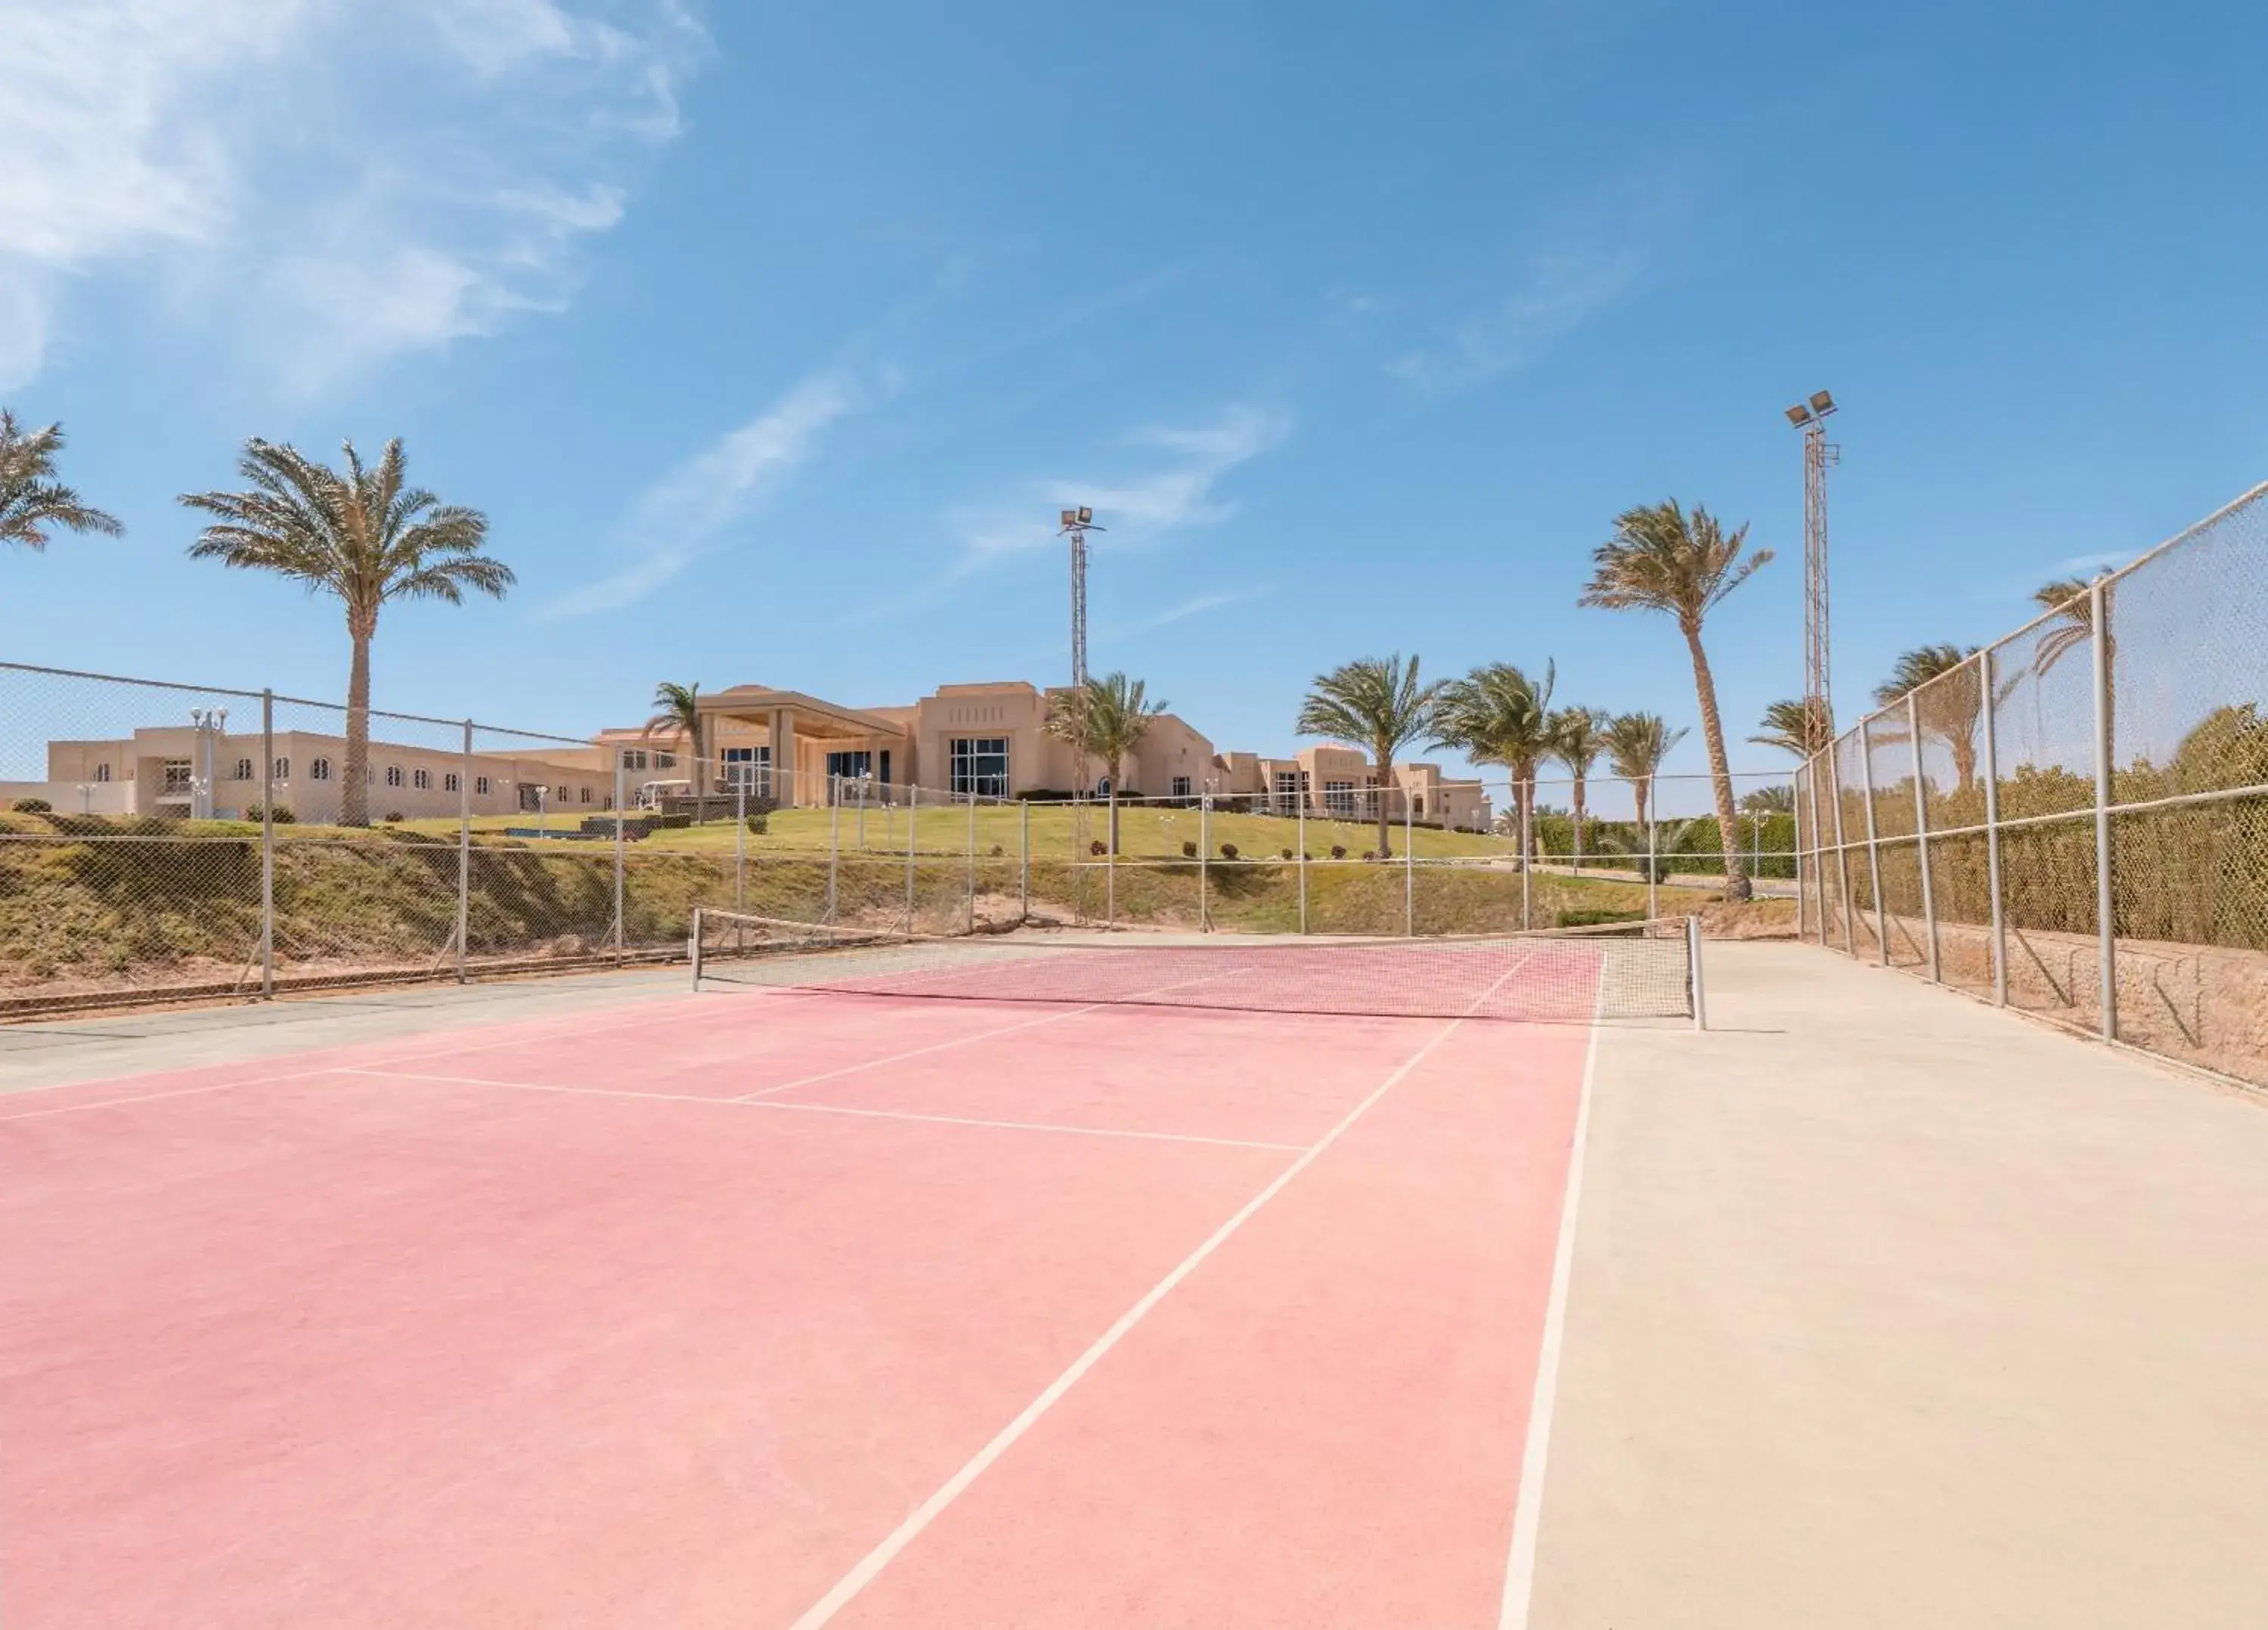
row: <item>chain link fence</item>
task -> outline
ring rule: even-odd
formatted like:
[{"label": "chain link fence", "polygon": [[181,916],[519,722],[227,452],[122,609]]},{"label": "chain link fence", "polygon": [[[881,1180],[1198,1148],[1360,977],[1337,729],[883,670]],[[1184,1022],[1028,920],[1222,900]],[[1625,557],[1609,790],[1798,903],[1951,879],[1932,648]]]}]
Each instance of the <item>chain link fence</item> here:
[{"label": "chain link fence", "polygon": [[[1685,914],[1721,890],[1726,862],[1708,778],[1441,780],[1230,794],[1008,797],[795,771],[746,752],[696,760],[661,738],[548,734],[276,695],[0,664],[0,1018],[166,999],[247,998],[364,982],[458,979],[612,967],[681,957],[696,908],[932,935],[982,933],[1028,924],[1323,934],[1473,933]],[[1795,835],[1787,777],[1735,777],[1740,861],[1764,893],[1793,889]]]},{"label": "chain link fence", "polygon": [[2254,1083],[2268,1085],[2268,487],[2262,487],[1852,727],[1804,767],[1796,782],[1803,931],[1823,945],[1916,972],[1992,1001]]}]

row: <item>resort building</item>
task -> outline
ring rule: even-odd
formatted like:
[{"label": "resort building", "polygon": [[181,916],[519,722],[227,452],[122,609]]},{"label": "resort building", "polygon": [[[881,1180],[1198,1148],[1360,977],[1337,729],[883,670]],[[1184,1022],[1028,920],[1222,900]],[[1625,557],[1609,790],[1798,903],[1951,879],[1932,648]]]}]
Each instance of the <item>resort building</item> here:
[{"label": "resort building", "polygon": [[[475,815],[599,813],[613,809],[618,784],[625,807],[649,808],[688,797],[745,792],[780,804],[819,806],[837,796],[902,800],[915,790],[999,798],[1107,793],[1107,767],[1089,761],[1082,778],[1077,753],[1043,728],[1052,692],[1020,682],[946,685],[910,704],[855,708],[794,690],[746,684],[699,697],[704,764],[680,733],[619,726],[599,731],[588,746],[560,745],[513,753],[372,741],[366,777],[371,819],[448,817],[468,806]],[[261,732],[181,725],[139,728],[126,739],[49,741],[44,782],[0,782],[0,798],[42,797],[60,812],[228,818],[256,809],[264,787]],[[1226,796],[1246,808],[1355,818],[1374,817],[1381,794],[1377,765],[1353,747],[1320,744],[1283,759],[1223,751],[1177,715],[1160,714],[1120,771],[1120,795],[1173,799]],[[336,821],[344,752],[342,736],[291,729],[272,737],[274,799],[303,822]],[[1491,806],[1479,780],[1447,778],[1432,763],[1396,763],[1385,794],[1392,817],[1485,830]]]}]

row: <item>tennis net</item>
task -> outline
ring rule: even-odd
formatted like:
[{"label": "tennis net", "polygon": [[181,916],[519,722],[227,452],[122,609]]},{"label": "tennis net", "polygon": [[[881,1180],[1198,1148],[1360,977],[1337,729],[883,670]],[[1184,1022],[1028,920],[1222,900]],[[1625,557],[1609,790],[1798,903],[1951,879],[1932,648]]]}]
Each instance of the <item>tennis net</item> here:
[{"label": "tennis net", "polygon": [[1050,931],[935,938],[701,909],[693,933],[694,985],[734,985],[865,995],[1086,1005],[1120,1005],[1300,1014],[1587,1022],[1599,1018],[1696,1017],[1700,1010],[1699,965],[1687,918],[1479,936],[1416,939],[1207,939],[1196,943],[1161,937],[1078,938]]}]

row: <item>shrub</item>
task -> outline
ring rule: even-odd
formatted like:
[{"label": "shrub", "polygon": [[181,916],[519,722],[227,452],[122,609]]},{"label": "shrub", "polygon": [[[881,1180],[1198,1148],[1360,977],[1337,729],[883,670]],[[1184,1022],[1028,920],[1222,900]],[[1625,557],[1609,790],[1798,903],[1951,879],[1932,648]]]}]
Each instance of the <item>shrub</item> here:
[{"label": "shrub", "polygon": [[52,813],[52,805],[47,800],[33,796],[16,800],[11,807],[14,813],[28,815],[47,815]]},{"label": "shrub", "polygon": [[746,815],[746,827],[750,833],[762,835],[768,833],[769,822],[769,812],[759,811]]},{"label": "shrub", "polygon": [[1280,859],[1285,861],[1292,861],[1294,858],[1294,852],[1289,847],[1285,847],[1280,852]]},{"label": "shrub", "polygon": [[1089,849],[1091,856],[1099,858],[1108,854],[1108,845],[1103,839],[1094,839],[1090,842]]},{"label": "shrub", "polygon": [[1196,859],[1198,854],[1198,845],[1193,840],[1183,840],[1181,846],[1182,854],[1185,859]]},{"label": "shrub", "polygon": [[[272,814],[266,817],[276,824],[291,824],[296,822],[296,813],[287,805],[279,803],[274,807]],[[255,802],[246,808],[242,818],[248,822],[257,822],[263,819],[262,807]]]},{"label": "shrub", "polygon": [[1224,859],[1233,861],[1236,860],[1241,857],[1238,846],[1233,843],[1225,843],[1220,845],[1220,854]]},{"label": "shrub", "polygon": [[1645,913],[1639,911],[1582,908],[1563,910],[1555,914],[1555,927],[1574,927],[1643,921]]},{"label": "shrub", "polygon": [[393,811],[385,815],[382,818],[387,824],[397,824],[401,822],[405,817],[401,811]]},{"label": "shrub", "polygon": [[1366,862],[1375,862],[1379,858],[1375,851],[1366,850],[1360,858]]},{"label": "shrub", "polygon": [[1329,849],[1329,858],[1334,860],[1343,860],[1346,859],[1348,852],[1344,845],[1334,844]]},{"label": "shrub", "polygon": [[996,844],[990,849],[990,855],[994,858],[1002,858],[1005,852],[1001,845]]}]

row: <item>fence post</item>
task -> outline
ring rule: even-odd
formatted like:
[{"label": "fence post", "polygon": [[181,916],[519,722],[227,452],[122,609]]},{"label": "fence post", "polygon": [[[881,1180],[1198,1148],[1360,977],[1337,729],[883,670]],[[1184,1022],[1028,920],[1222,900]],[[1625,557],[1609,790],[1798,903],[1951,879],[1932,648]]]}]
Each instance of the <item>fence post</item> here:
[{"label": "fence post", "polygon": [[906,931],[909,935],[914,933],[917,926],[916,830],[917,824],[918,785],[915,785],[908,787],[909,830],[906,855],[905,891]]},{"label": "fence post", "polygon": [[[1646,886],[1647,889],[1646,918],[1649,921],[1659,920],[1658,882],[1660,866],[1658,849],[1658,811],[1651,796],[1648,800]],[[1649,794],[1657,792],[1653,776],[1646,778]]]},{"label": "fence post", "polygon": [[2007,940],[2002,890],[1999,815],[1997,747],[1995,733],[1995,653],[1989,646],[1980,655],[1980,676],[1984,695],[1983,722],[1983,767],[1985,818],[1992,965],[1995,1004],[2004,1007],[2007,1003]]},{"label": "fence post", "polygon": [[734,888],[734,911],[745,912],[745,879],[747,820],[747,783],[743,776],[736,772],[733,790],[735,811]]},{"label": "fence post", "polygon": [[1298,860],[1297,881],[1298,892],[1299,931],[1302,935],[1308,933],[1308,855],[1305,835],[1305,822],[1307,800],[1303,771],[1296,795],[1296,836]]},{"label": "fence post", "polygon": [[1532,881],[1534,854],[1533,848],[1532,814],[1535,785],[1532,779],[1523,784],[1516,784],[1515,798],[1520,807],[1521,838],[1521,912],[1523,931],[1532,928]]},{"label": "fence post", "polygon": [[1855,959],[1856,955],[1854,898],[1848,870],[1848,842],[1845,835],[1838,761],[1835,754],[1835,743],[1830,742],[1830,789],[1834,816],[1834,829],[1845,951]]},{"label": "fence post", "polygon": [[840,812],[843,783],[840,775],[830,774],[827,782],[829,813],[829,841],[828,881],[826,901],[826,921],[831,926],[839,920]]},{"label": "fence post", "polygon": [[1118,822],[1117,819],[1118,777],[1114,774],[1110,778],[1106,808],[1105,855],[1106,871],[1106,929],[1115,929],[1115,896],[1117,855],[1116,843]]},{"label": "fence post", "polygon": [[274,838],[275,766],[272,690],[262,690],[263,791],[261,803],[261,996],[272,1000],[274,991]]},{"label": "fence post", "polygon": [[1797,890],[1797,937],[1800,943],[1808,938],[1808,906],[1807,880],[1809,874],[1804,860],[1804,815],[1805,807],[1804,786],[1809,774],[1808,762],[1798,772],[1792,785],[1792,812],[1793,818],[1793,865]]},{"label": "fence post", "polygon": [[[617,751],[613,799],[615,820],[614,889],[614,936],[615,957],[618,967],[623,960],[626,948],[625,894],[626,845],[623,804],[626,792],[625,772]],[[688,938],[696,930],[688,925]],[[688,945],[688,957],[693,954]]]},{"label": "fence post", "polygon": [[1928,843],[1928,822],[1924,779],[1923,754],[1916,691],[1909,691],[1906,698],[1909,728],[1912,748],[1917,852],[1919,869],[1920,892],[1925,924],[1928,973],[1932,982],[1940,982],[1940,962],[1937,924],[1934,911],[1932,870]]},{"label": "fence post", "polygon": [[1198,840],[1200,932],[1210,932],[1208,882],[1209,879],[1210,830],[1209,820],[1213,795],[1208,791],[1200,797],[1200,837]]},{"label": "fence post", "polygon": [[1887,913],[1880,860],[1878,829],[1871,771],[1871,737],[1869,719],[1862,719],[1858,729],[1870,879],[1881,963],[1888,967],[1890,961],[1889,944],[1887,935]]},{"label": "fence post", "polygon": [[1706,1031],[1707,1026],[1702,950],[1701,918],[1697,915],[1688,915],[1686,926],[1690,1002],[1693,1012],[1694,1027],[1697,1031]]},{"label": "fence post", "polygon": [[1030,800],[1026,798],[1020,800],[1019,849],[1020,922],[1028,921],[1030,915]]},{"label": "fence post", "polygon": [[2110,633],[2108,624],[2109,598],[2103,581],[2099,579],[2088,587],[2093,654],[2095,727],[2095,810],[2102,1037],[2110,1042],[2117,1038],[2116,930],[2113,889],[2110,804],[2113,800],[2111,753],[2112,733]]},{"label": "fence post", "polygon": [[976,814],[977,807],[977,793],[972,789],[968,794],[969,805],[967,867],[968,894],[967,919],[967,932],[973,936],[976,925],[977,863],[976,859],[977,833]]},{"label": "fence post", "polygon": [[1402,795],[1404,807],[1405,917],[1405,937],[1414,937],[1414,879],[1415,875],[1413,805],[1405,789]]},{"label": "fence post", "polygon": [[471,791],[473,785],[473,751],[475,727],[472,719],[463,723],[461,760],[459,778],[460,807],[460,845],[456,922],[456,978],[460,985],[468,981],[471,839]]}]

